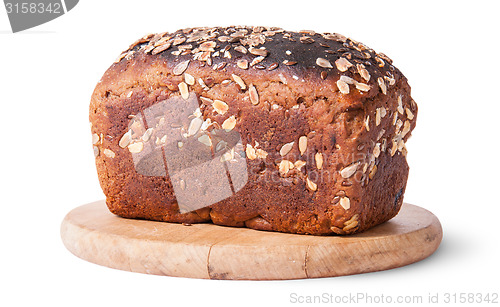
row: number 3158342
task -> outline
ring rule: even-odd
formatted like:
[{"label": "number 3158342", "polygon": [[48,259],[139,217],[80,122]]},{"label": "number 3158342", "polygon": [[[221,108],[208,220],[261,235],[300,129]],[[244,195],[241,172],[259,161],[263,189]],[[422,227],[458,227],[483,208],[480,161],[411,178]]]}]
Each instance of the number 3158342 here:
[{"label": "number 3158342", "polygon": [[6,3],[5,6],[8,14],[14,13],[15,14],[41,14],[45,13],[54,14],[62,14],[62,5],[59,3],[47,3],[49,4],[41,3]]}]

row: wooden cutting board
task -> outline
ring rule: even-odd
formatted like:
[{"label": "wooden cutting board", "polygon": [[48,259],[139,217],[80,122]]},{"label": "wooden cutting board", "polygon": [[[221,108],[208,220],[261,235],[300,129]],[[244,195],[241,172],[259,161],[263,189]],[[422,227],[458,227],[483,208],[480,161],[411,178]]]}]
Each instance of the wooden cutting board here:
[{"label": "wooden cutting board", "polygon": [[438,248],[442,238],[442,230],[439,220],[430,212],[420,207],[404,203],[400,213],[395,218],[364,233],[348,236],[320,236],[300,235],[260,231],[244,228],[223,227],[211,224],[196,224],[189,226],[171,223],[126,219],[115,216],[108,211],[104,201],[98,201],[77,208],[68,213],[61,224],[61,237],[67,249],[80,258],[101,265],[122,270],[151,274],[196,278],[215,279],[279,280],[338,276],[385,270],[410,264],[428,257]]}]

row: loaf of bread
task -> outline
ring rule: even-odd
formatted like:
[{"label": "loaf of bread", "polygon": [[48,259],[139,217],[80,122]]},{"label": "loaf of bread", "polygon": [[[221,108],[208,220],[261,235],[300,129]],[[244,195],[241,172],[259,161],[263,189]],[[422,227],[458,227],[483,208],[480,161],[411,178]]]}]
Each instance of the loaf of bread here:
[{"label": "loaf of bread", "polygon": [[278,28],[233,26],[222,28],[190,28],[174,32],[146,35],[132,44],[105,73],[95,89],[90,102],[90,122],[98,176],[110,211],[118,216],[188,224],[206,222],[222,225],[292,233],[320,235],[357,233],[388,220],[397,214],[402,204],[408,173],[405,144],[415,126],[417,107],[411,96],[407,80],[387,56],[343,35],[310,31],[290,32]]}]

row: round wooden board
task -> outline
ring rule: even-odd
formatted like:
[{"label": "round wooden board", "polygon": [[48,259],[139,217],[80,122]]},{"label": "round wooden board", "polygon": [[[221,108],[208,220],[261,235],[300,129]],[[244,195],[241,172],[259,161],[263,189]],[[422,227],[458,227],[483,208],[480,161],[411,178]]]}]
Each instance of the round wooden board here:
[{"label": "round wooden board", "polygon": [[442,238],[442,230],[439,220],[430,212],[420,207],[405,203],[397,216],[391,220],[362,233],[349,236],[322,236],[300,235],[260,231],[244,228],[223,227],[211,224],[195,224],[191,226],[162,222],[126,219],[115,216],[108,211],[104,200],[77,207],[66,215],[61,226],[61,237],[67,249],[80,258],[101,265],[117,269],[150,274],[210,279],[276,280],[329,277],[378,271],[399,267],[419,261],[431,255],[438,247]]}]

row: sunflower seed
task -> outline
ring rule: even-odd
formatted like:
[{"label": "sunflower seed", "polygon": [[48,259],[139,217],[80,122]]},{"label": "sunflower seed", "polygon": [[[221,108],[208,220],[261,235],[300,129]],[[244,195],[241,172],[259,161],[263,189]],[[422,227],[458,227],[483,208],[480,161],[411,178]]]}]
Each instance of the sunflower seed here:
[{"label": "sunflower seed", "polygon": [[336,33],[330,33],[328,34],[322,34],[323,38],[328,39],[326,40],[331,40],[339,42],[346,42],[348,38],[340,34]]},{"label": "sunflower seed", "polygon": [[259,96],[257,91],[254,85],[252,83],[249,87],[249,97],[252,104],[255,105],[259,104]]},{"label": "sunflower seed", "polygon": [[213,123],[212,123],[210,118],[207,118],[203,123],[200,129],[200,130],[205,131],[210,127]]},{"label": "sunflower seed", "polygon": [[297,64],[297,62],[295,61],[284,60],[282,63],[288,66],[291,66]]},{"label": "sunflower seed", "polygon": [[402,103],[402,96],[400,96],[402,95],[398,96],[398,105],[397,110],[402,116],[404,113],[404,111]]},{"label": "sunflower seed", "polygon": [[345,179],[349,178],[353,175],[354,175],[357,170],[358,166],[359,166],[359,162],[354,162],[340,171],[341,176]]},{"label": "sunflower seed", "polygon": [[279,151],[281,156],[284,156],[290,152],[294,144],[294,142],[290,142],[285,144],[281,147],[280,151]]},{"label": "sunflower seed", "polygon": [[249,65],[247,60],[243,59],[237,61],[237,66],[242,69],[248,69]]},{"label": "sunflower seed", "polygon": [[391,157],[394,156],[395,152],[396,153],[398,146],[398,141],[393,139],[392,142],[392,146],[390,150],[390,153]]},{"label": "sunflower seed", "polygon": [[373,150],[373,154],[375,158],[378,158],[381,152],[381,148],[380,145],[382,144],[378,143],[377,143],[374,148]]},{"label": "sunflower seed", "polygon": [[376,109],[376,113],[375,120],[376,126],[379,126],[381,122],[381,113],[380,108],[378,108]]},{"label": "sunflower seed", "polygon": [[369,174],[369,179],[373,179],[373,177],[374,177],[376,173],[378,168],[377,169],[377,165],[374,164],[372,169],[371,170]]},{"label": "sunflower seed", "polygon": [[384,76],[384,79],[389,82],[389,86],[390,84],[391,86],[395,84],[395,78],[391,76],[392,77],[386,76]]},{"label": "sunflower seed", "polygon": [[209,89],[209,88],[201,78],[198,78],[198,82],[200,86],[201,86],[203,90],[208,91]]},{"label": "sunflower seed", "polygon": [[231,151],[227,151],[221,156],[220,161],[222,162],[226,162],[231,161],[234,157],[234,147]]},{"label": "sunflower seed", "polygon": [[189,92],[188,85],[184,82],[180,82],[178,86],[180,92],[183,99],[186,100],[189,98]]},{"label": "sunflower seed", "polygon": [[299,138],[299,142],[298,144],[300,153],[302,156],[305,152],[307,148],[307,136],[302,136]]},{"label": "sunflower seed", "polygon": [[369,120],[370,116],[368,115],[365,120],[364,123],[364,125],[367,131],[370,131],[369,122]]},{"label": "sunflower seed", "polygon": [[217,70],[218,71],[222,70],[226,67],[227,63],[228,62],[221,62],[219,63],[213,67],[213,70]]},{"label": "sunflower seed", "polygon": [[304,36],[300,37],[300,42],[305,44],[309,44],[314,43],[314,39],[310,38],[312,37],[307,36]]},{"label": "sunflower seed", "polygon": [[385,107],[383,105],[380,109],[381,118],[383,118],[387,115],[387,111]]},{"label": "sunflower seed", "polygon": [[142,141],[147,142],[149,141],[153,132],[153,128],[148,128],[144,133],[141,138]]},{"label": "sunflower seed", "polygon": [[344,222],[345,227],[346,226],[351,224],[357,222],[357,220],[359,216],[360,215],[356,214],[355,215],[351,217],[352,218]]},{"label": "sunflower seed", "polygon": [[214,49],[216,46],[216,42],[212,41],[208,41],[199,45],[199,50],[204,51],[214,51]]},{"label": "sunflower seed", "polygon": [[162,143],[160,144],[165,144],[167,139],[167,135],[164,135],[164,136],[160,138],[162,139],[158,138],[157,141],[158,141],[157,144]]},{"label": "sunflower seed", "polygon": [[231,130],[235,127],[236,123],[236,119],[234,115],[225,120],[222,124],[222,128],[226,130],[226,131],[230,131]]},{"label": "sunflower seed", "polygon": [[92,133],[92,144],[94,145],[98,143],[100,139],[99,135],[94,133],[93,135]]},{"label": "sunflower seed", "polygon": [[115,153],[111,150],[106,148],[106,149],[103,150],[104,155],[108,157],[109,158],[113,158],[115,157]]},{"label": "sunflower seed", "polygon": [[212,63],[211,56],[211,52],[209,51],[202,51],[198,54],[200,55],[197,57],[198,60],[208,62],[206,63],[210,66]]},{"label": "sunflower seed", "polygon": [[324,159],[323,161],[323,155],[319,152],[315,154],[315,158],[316,166],[318,169],[322,169],[323,163]]},{"label": "sunflower seed", "polygon": [[342,94],[349,94],[349,85],[345,82],[344,81],[339,79],[336,83],[339,90]]},{"label": "sunflower seed", "polygon": [[128,146],[131,142],[132,138],[131,136],[132,134],[132,130],[129,130],[122,136],[119,142],[119,146],[122,148],[124,148]]},{"label": "sunflower seed", "polygon": [[414,115],[409,108],[405,108],[405,109],[407,116],[408,119],[411,120],[414,118]]},{"label": "sunflower seed", "polygon": [[138,153],[142,151],[144,147],[144,144],[141,142],[137,142],[130,144],[127,146],[128,150],[132,153]]},{"label": "sunflower seed", "polygon": [[232,74],[232,77],[235,82],[240,86],[241,90],[245,90],[246,89],[246,85],[242,78],[234,74]]},{"label": "sunflower seed", "polygon": [[385,66],[385,62],[380,58],[377,56],[376,55],[375,59],[378,63],[379,68],[380,67],[384,67]]},{"label": "sunflower seed", "polygon": [[241,53],[246,54],[247,54],[248,51],[247,50],[245,47],[240,45],[241,46],[238,46],[234,47],[235,50]]},{"label": "sunflower seed", "polygon": [[190,60],[186,60],[186,61],[181,62],[175,66],[172,72],[175,75],[179,75],[183,74],[188,67]]},{"label": "sunflower seed", "polygon": [[266,58],[263,56],[259,56],[255,58],[250,63],[249,65],[251,66],[254,66],[259,63],[263,61]]},{"label": "sunflower seed", "polygon": [[254,148],[249,144],[247,144],[246,147],[246,156],[251,160],[253,160],[257,158],[256,152]]},{"label": "sunflower seed", "polygon": [[256,148],[256,155],[257,157],[262,159],[266,159],[266,158],[268,154],[267,152],[262,149],[258,148],[257,150]]},{"label": "sunflower seed", "polygon": [[341,229],[344,231],[347,231],[352,229],[356,227],[357,227],[358,223],[358,221],[354,221]]},{"label": "sunflower seed", "polygon": [[369,72],[368,72],[363,64],[357,64],[356,67],[358,71],[358,72],[361,76],[364,79],[368,82],[370,80],[370,76]]},{"label": "sunflower seed", "polygon": [[196,108],[194,112],[193,113],[192,112],[193,116],[197,117],[201,117],[202,115],[200,108],[198,108],[200,107]]},{"label": "sunflower seed", "polygon": [[356,82],[356,87],[358,90],[366,92],[370,90],[371,86],[370,85],[359,82]]},{"label": "sunflower seed", "polygon": [[377,80],[377,81],[382,92],[382,93],[386,95],[387,93],[387,87],[383,78],[381,77],[380,76]]},{"label": "sunflower seed", "polygon": [[154,55],[155,55],[164,51],[170,48],[171,44],[169,43],[165,43],[165,44],[158,46],[153,49],[152,50],[151,54]]},{"label": "sunflower seed", "polygon": [[97,156],[99,156],[99,148],[97,146],[93,146],[93,151],[95,159]]},{"label": "sunflower seed", "polygon": [[404,138],[410,131],[410,121],[406,120],[408,121],[405,121],[404,124],[403,129],[401,133],[401,137]]},{"label": "sunflower seed", "polygon": [[282,160],[279,164],[279,171],[281,175],[285,175],[290,171],[288,170],[293,169],[294,165],[293,163],[287,160]]},{"label": "sunflower seed", "polygon": [[402,151],[405,146],[405,143],[403,139],[401,139],[403,138],[399,139],[397,147],[398,151]]},{"label": "sunflower seed", "polygon": [[352,62],[351,64],[347,59],[341,57],[335,61],[336,66],[339,71],[344,72],[348,70],[349,68],[353,66]]},{"label": "sunflower seed", "polygon": [[185,42],[186,40],[186,38],[184,37],[176,37],[173,41],[173,45],[176,46],[181,44]]},{"label": "sunflower seed", "polygon": [[276,69],[279,65],[277,62],[273,62],[268,68],[269,71]]},{"label": "sunflower seed", "polygon": [[317,189],[317,184],[310,180],[309,177],[306,177],[306,179],[307,187],[312,191],[316,191]]},{"label": "sunflower seed", "polygon": [[348,84],[355,84],[356,82],[353,78],[346,76],[342,75],[344,76],[340,76],[340,80]]},{"label": "sunflower seed", "polygon": [[184,73],[184,80],[186,84],[191,85],[191,86],[195,84],[195,78],[191,75],[187,73]]},{"label": "sunflower seed", "polygon": [[203,136],[198,137],[197,141],[198,140],[201,143],[209,147],[212,146],[212,142],[209,136],[205,134],[201,135]]},{"label": "sunflower seed", "polygon": [[206,105],[211,105],[213,102],[213,100],[209,98],[201,96],[200,95],[200,100]]},{"label": "sunflower seed", "polygon": [[248,50],[251,54],[259,56],[263,56],[263,57],[267,56],[269,52],[265,49],[260,49],[252,47],[251,46]]},{"label": "sunflower seed", "polygon": [[403,121],[400,119],[399,118],[396,122],[396,131],[400,129],[403,125]]},{"label": "sunflower seed", "polygon": [[226,113],[228,109],[228,105],[224,102],[220,100],[217,99],[216,98],[212,104],[212,106],[217,113],[222,115]]},{"label": "sunflower seed", "polygon": [[362,171],[364,173],[366,173],[367,170],[369,165],[368,163],[364,163],[364,165]]},{"label": "sunflower seed", "polygon": [[350,209],[350,199],[347,197],[341,197],[339,202],[340,206],[346,210]]},{"label": "sunflower seed", "polygon": [[381,147],[380,149],[382,153],[383,152],[387,149],[386,148],[387,142],[385,138],[383,140],[382,138]]},{"label": "sunflower seed", "polygon": [[333,67],[330,62],[326,59],[322,58],[317,58],[316,60],[316,64],[321,67],[326,68],[333,68]]},{"label": "sunflower seed", "polygon": [[406,147],[405,144],[401,150],[402,155],[405,157],[407,157],[408,152]]},{"label": "sunflower seed", "polygon": [[300,171],[303,166],[306,165],[306,162],[301,160],[297,160],[294,164],[294,167],[298,169]]},{"label": "sunflower seed", "polygon": [[203,120],[201,118],[197,117],[196,117],[192,119],[189,125],[188,130],[187,136],[191,136],[196,134],[200,129],[202,124],[203,124]]}]

